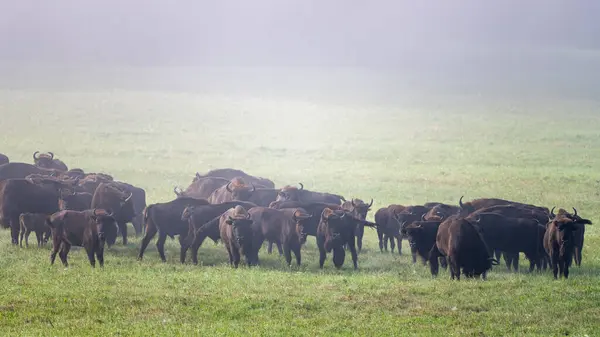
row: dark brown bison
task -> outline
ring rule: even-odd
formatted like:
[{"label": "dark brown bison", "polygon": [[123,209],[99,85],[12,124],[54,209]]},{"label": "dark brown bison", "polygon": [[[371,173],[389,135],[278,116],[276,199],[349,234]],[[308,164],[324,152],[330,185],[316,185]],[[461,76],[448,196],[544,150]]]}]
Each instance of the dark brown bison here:
[{"label": "dark brown bison", "polygon": [[430,252],[436,241],[437,230],[441,222],[439,221],[416,221],[405,226],[402,230],[403,234],[407,239],[411,248],[411,251],[414,252],[413,257],[413,263],[416,263],[416,257],[417,255],[421,257],[424,265],[427,262]]},{"label": "dark brown bison", "polygon": [[546,252],[550,257],[550,260],[553,271],[554,278],[557,280],[559,273],[561,277],[569,278],[569,268],[572,261],[572,256],[574,251],[576,232],[580,230],[586,224],[592,224],[589,220],[579,221],[567,216],[557,215],[548,225],[544,237],[544,248]]},{"label": "dark brown bison", "polygon": [[[359,199],[353,199],[350,201],[346,201],[342,204],[342,208],[351,213],[355,217],[362,220],[366,220],[367,215],[373,204],[373,198],[367,205],[363,200]],[[358,225],[356,229],[356,237],[358,252],[362,251],[362,244],[364,233],[364,226]]]},{"label": "dark brown bison", "polygon": [[[132,221],[136,214],[133,204],[133,196],[132,192],[125,191],[117,183],[101,183],[97,188],[93,195],[92,199],[91,208],[105,209],[112,213],[116,221],[123,240],[123,245],[127,245],[127,229],[126,224]],[[116,241],[116,236],[106,236],[106,242],[110,248]]]},{"label": "dark brown bison", "polygon": [[401,243],[402,237],[400,230],[400,223],[398,223],[394,214],[402,213],[406,207],[401,205],[392,204],[387,207],[379,209],[375,214],[375,222],[378,226],[377,231],[379,242],[380,251],[383,252],[384,248],[387,253],[387,243],[390,242],[391,252],[393,253],[396,246],[395,240],[397,241],[399,254],[402,255]]},{"label": "dark brown bison", "polygon": [[[545,254],[543,246],[543,238],[546,228],[535,219],[529,218],[512,218],[494,213],[481,213],[475,212],[465,219],[469,221],[474,222],[482,229],[484,239],[490,249],[499,250],[513,256],[517,256],[514,268],[518,271],[518,255],[522,251],[530,262],[529,272],[532,272],[535,267],[540,271]],[[507,266],[510,271],[511,259],[507,259]]]},{"label": "dark brown bison", "polygon": [[572,255],[574,259],[577,266],[581,266],[582,256],[582,252],[584,241],[585,229],[585,225],[591,225],[592,223],[589,219],[585,219],[579,216],[577,210],[573,208],[574,213],[572,214],[561,208],[558,212],[558,216],[553,213],[554,209],[553,207],[550,217],[553,219],[557,217],[566,217],[571,219],[578,223],[578,230],[575,231],[573,244],[574,246],[574,251]]},{"label": "dark brown bison", "polygon": [[68,171],[68,167],[62,161],[58,159],[54,159],[54,155],[52,152],[42,153],[36,151],[33,155],[34,162],[35,166],[47,169],[52,169],[64,172]]},{"label": "dark brown bison", "polygon": [[188,232],[189,227],[188,222],[181,219],[182,213],[186,207],[192,205],[196,206],[209,205],[208,201],[204,199],[200,199],[181,197],[166,203],[159,203],[148,205],[143,213],[143,219],[145,226],[145,234],[142,240],[138,257],[141,261],[143,257],[144,252],[152,238],[158,233],[159,235],[156,246],[162,261],[166,262],[164,250],[164,246],[167,236],[172,238],[176,235],[179,235],[179,240],[182,245]]},{"label": "dark brown bison", "polygon": [[77,192],[85,192],[89,193],[93,195],[97,188],[101,183],[110,183],[114,181],[112,176],[100,173],[89,173],[82,178],[78,181],[78,185]]},{"label": "dark brown bison", "polygon": [[320,268],[323,268],[327,253],[333,251],[333,262],[336,268],[342,268],[345,258],[345,251],[343,246],[347,245],[351,253],[354,269],[358,269],[358,258],[355,243],[355,231],[357,224],[373,227],[378,225],[364,220],[357,219],[347,212],[343,210],[333,210],[329,208],[325,208],[322,212],[317,230],[317,243],[320,253],[319,264]]},{"label": "dark brown bison", "polygon": [[242,178],[237,177],[233,179],[227,184],[219,188],[212,193],[208,199],[211,204],[217,204],[234,200],[249,201],[253,193],[256,189],[253,184],[248,185]]},{"label": "dark brown bison", "polygon": [[247,266],[252,266],[257,262],[253,260],[253,230],[252,225],[253,221],[249,213],[241,206],[237,206],[227,211],[220,217],[219,228],[221,238],[229,255],[230,264],[237,268],[241,259],[241,256],[245,256]]},{"label": "dark brown bison", "polygon": [[469,202],[463,203],[462,201],[463,197],[462,195],[459,201],[460,211],[459,211],[461,215],[466,216],[480,209],[494,206],[505,205],[513,205],[527,208],[531,208],[543,212],[548,213],[548,209],[544,207],[540,207],[532,205],[511,201],[502,199],[492,198],[486,198],[476,199]]},{"label": "dark brown bison", "polygon": [[20,241],[19,243],[22,248],[23,244],[23,238],[25,238],[26,247],[28,247],[28,240],[29,236],[32,231],[36,234],[38,248],[42,246],[48,241],[51,232],[49,227],[46,224],[46,219],[50,216],[46,214],[26,213],[20,215],[19,219],[20,227]]},{"label": "dark brown bison", "polygon": [[20,229],[19,216],[23,213],[38,213],[50,215],[58,211],[58,201],[61,189],[73,188],[69,182],[64,182],[52,179],[41,179],[37,180],[27,179],[9,179],[0,182],[0,223],[6,228],[11,228],[11,239],[13,244],[18,244],[18,238]]},{"label": "dark brown bison", "polygon": [[114,182],[118,188],[122,190],[131,194],[132,198],[134,217],[130,220],[133,226],[137,237],[142,234],[143,226],[143,211],[146,207],[146,194],[144,189],[132,185],[124,182]]},{"label": "dark brown bison", "polygon": [[485,279],[487,270],[491,269],[492,265],[499,263],[491,256],[491,252],[487,246],[480,228],[476,224],[458,216],[451,216],[440,224],[436,237],[436,243],[431,250],[429,256],[430,269],[433,276],[437,276],[439,268],[438,261],[438,257],[445,256],[450,267],[451,278],[460,280],[461,270],[468,277],[477,277],[481,276]]},{"label": "dark brown bison", "polygon": [[57,212],[47,219],[46,223],[52,230],[53,249],[50,258],[51,264],[54,264],[55,258],[60,249],[60,258],[65,267],[68,267],[67,256],[70,250],[71,246],[80,246],[85,248],[91,266],[95,268],[96,257],[101,267],[104,265],[104,251],[105,237],[111,233],[116,233],[117,229],[116,222],[112,215],[103,210],[94,209],[82,212],[65,210]]},{"label": "dark brown bison", "polygon": [[227,179],[228,181],[233,179],[237,177],[242,177],[246,181],[255,185],[259,185],[268,188],[275,188],[275,184],[270,180],[265,178],[252,176],[241,170],[227,168],[225,169],[217,169],[209,171],[207,174],[203,175],[196,173],[195,180],[201,179],[209,177],[218,177]]},{"label": "dark brown bison", "polygon": [[15,162],[11,162],[0,166],[0,181],[8,179],[23,179],[30,175],[34,174],[46,176],[50,176],[58,174],[59,171],[41,168],[30,164]]},{"label": "dark brown bison", "polygon": [[301,255],[300,251],[301,245],[301,235],[304,222],[313,216],[301,208],[291,209],[284,209],[280,210],[271,208],[261,207],[253,207],[248,211],[252,217],[253,223],[254,240],[253,245],[253,259],[258,265],[258,252],[264,240],[282,245],[287,264],[291,265],[291,252],[293,252],[296,258],[297,265],[301,265]]},{"label": "dark brown bison", "polygon": [[0,165],[6,164],[9,163],[9,159],[8,156],[4,155],[5,154],[0,153]]},{"label": "dark brown bison", "polygon": [[322,213],[325,208],[329,208],[336,211],[343,211],[343,209],[340,205],[321,203],[308,203],[293,201],[278,201],[272,203],[270,207],[277,209],[294,209],[301,208],[305,210],[305,211],[312,216],[303,223],[300,240],[303,245],[305,243],[308,235],[317,237],[317,230],[321,217]]},{"label": "dark brown bison", "polygon": [[303,184],[299,182],[300,188],[293,186],[286,186],[281,189],[278,194],[276,201],[295,201],[309,203],[307,202],[331,203],[329,204],[341,205],[343,201],[346,201],[345,198],[339,195],[328,193],[315,192],[307,190],[305,190]]},{"label": "dark brown bison", "polygon": [[[180,237],[181,250],[180,253],[180,259],[181,263],[185,263],[186,253],[189,248],[191,248],[192,260],[194,264],[198,263],[197,257],[199,249],[207,236],[216,242],[220,239],[219,223],[214,221],[212,225],[203,226],[221,215],[228,210],[236,206],[240,205],[247,209],[257,206],[255,204],[242,201],[232,201],[219,204],[199,205],[201,206],[192,205],[185,207],[181,215],[181,220],[187,224],[187,234],[183,232],[184,228],[181,228]],[[182,236],[186,236],[184,240],[181,240]],[[204,226],[202,231],[198,230]]]},{"label": "dark brown bison", "polygon": [[175,194],[179,197],[181,196],[185,197],[189,197],[201,199],[208,199],[214,191],[223,186],[227,185],[231,181],[225,178],[217,177],[210,177],[198,178],[196,177],[190,185],[184,190],[178,189],[175,190]]},{"label": "dark brown bison", "polygon": [[[430,207],[429,211],[423,216],[421,220],[426,221],[442,221],[452,215],[458,214],[461,207],[438,203]],[[428,204],[424,206],[429,207]]]},{"label": "dark brown bison", "polygon": [[85,192],[75,192],[75,190],[64,190],[60,192],[59,207],[60,210],[66,210],[83,211],[91,208],[92,199],[93,195],[89,193]]}]

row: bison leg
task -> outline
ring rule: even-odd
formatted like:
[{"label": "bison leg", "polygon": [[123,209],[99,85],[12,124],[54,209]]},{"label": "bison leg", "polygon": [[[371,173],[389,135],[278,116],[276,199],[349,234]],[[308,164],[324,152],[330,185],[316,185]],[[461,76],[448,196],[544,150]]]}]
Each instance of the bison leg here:
[{"label": "bison leg", "polygon": [[324,242],[322,242],[322,240],[317,239],[317,242],[319,250],[319,266],[322,270],[324,265],[324,264],[326,257],[326,251],[324,246]]},{"label": "bison leg", "polygon": [[231,251],[231,255],[234,268],[238,268],[241,258],[241,256],[238,248],[236,247],[232,247]]},{"label": "bison leg", "polygon": [[440,256],[439,258],[440,264],[444,270],[447,270],[448,266],[448,264],[447,260],[445,256]]},{"label": "bison leg", "polygon": [[95,252],[97,260],[98,260],[100,267],[103,267],[104,265],[104,257],[103,252],[104,254],[104,242],[100,242]]},{"label": "bison leg", "polygon": [[565,279],[568,279],[569,273],[569,267],[570,267],[569,265],[565,263],[563,269],[563,274]]},{"label": "bison leg", "polygon": [[[402,255],[402,235],[400,235],[396,237],[397,243],[397,247],[399,255]],[[392,239],[393,241],[393,238]]]},{"label": "bison leg", "polygon": [[53,243],[53,249],[50,256],[50,261],[51,265],[53,265],[55,261],[56,256],[58,253],[60,249],[61,243],[59,240],[54,240]]},{"label": "bison leg", "polygon": [[86,246],[86,251],[88,258],[89,261],[92,268],[95,268],[96,261],[95,260],[94,251],[94,247],[87,248]]},{"label": "bison leg", "polygon": [[414,264],[416,264],[417,260],[417,249],[415,247],[411,246],[411,250],[412,262]]},{"label": "bison leg", "polygon": [[20,226],[19,219],[18,216],[15,220],[15,218],[11,218],[10,222],[11,232],[11,241],[13,245],[18,245],[19,243],[18,239],[19,241]]},{"label": "bison leg", "polygon": [[189,247],[186,243],[185,241],[187,237],[188,236],[185,237],[182,235],[179,236],[180,250],[180,260],[181,264],[184,264],[185,262],[187,251]]},{"label": "bison leg", "polygon": [[273,242],[269,241],[268,242],[267,252],[270,256],[272,254]]},{"label": "bison leg", "polygon": [[364,233],[364,226],[362,225],[358,225],[355,232],[356,236],[356,244],[358,249],[358,253],[362,251],[362,245]]},{"label": "bison leg", "polygon": [[581,264],[582,252],[581,254],[582,247],[576,247],[578,246],[574,247],[574,256],[576,265],[579,267],[581,266]]},{"label": "bison leg", "polygon": [[358,268],[358,264],[357,249],[355,245],[354,240],[351,240],[348,245],[349,245],[349,250],[350,250],[354,268],[356,271]]},{"label": "bison leg", "polygon": [[551,256],[550,261],[551,267],[552,265],[554,279],[557,279],[558,277],[559,266],[558,263],[558,254],[554,253],[553,252],[553,256]]},{"label": "bison leg", "polygon": [[196,235],[196,237],[193,242],[191,248],[191,256],[193,264],[197,265],[198,263],[198,251],[199,249],[206,237],[205,235],[199,234],[200,235]]},{"label": "bison leg", "polygon": [[286,262],[288,266],[291,266],[291,251],[290,247],[288,243],[285,243],[283,246],[284,254]]},{"label": "bison leg", "polygon": [[281,243],[277,242],[274,244],[276,244],[278,251],[279,255],[282,256],[283,254],[283,248]]},{"label": "bison leg", "polygon": [[70,250],[71,246],[69,243],[65,242],[63,242],[62,247],[60,251],[59,256],[62,262],[65,267],[68,267],[68,264],[67,257]]},{"label": "bison leg", "polygon": [[161,257],[162,262],[166,262],[166,259],[164,250],[164,246],[167,236],[167,235],[163,233],[159,233],[159,237],[156,244],[157,249],[159,253],[160,259]]},{"label": "bison leg", "polygon": [[[44,233],[40,231],[35,231],[36,237],[38,248],[42,247],[43,243],[43,235]],[[26,242],[27,244],[27,241]]]},{"label": "bison leg", "polygon": [[146,232],[144,237],[142,241],[138,257],[139,260],[142,260],[144,252],[146,249],[149,243],[157,233],[157,230],[155,226],[150,226],[150,224],[147,224],[146,228]]},{"label": "bison leg", "polygon": [[139,215],[133,218],[131,222],[134,228],[136,237],[138,237],[142,235],[143,227],[143,214],[139,214]]},{"label": "bison leg", "polygon": [[301,246],[298,244],[294,244],[294,245],[295,246],[291,247],[292,252],[293,251],[296,258],[297,265],[300,266],[301,264]]},{"label": "bison leg", "polygon": [[[379,227],[377,227],[377,236],[378,236],[380,252],[383,252],[384,245],[383,238],[383,230]],[[387,252],[387,246],[386,244],[385,249]]]},{"label": "bison leg", "polygon": [[127,245],[128,242],[127,237],[127,224],[125,223],[118,223],[119,231],[120,229],[123,241],[123,245]]},{"label": "bison leg", "polygon": [[513,270],[514,272],[518,272],[519,268],[519,260],[520,258],[519,253],[515,253],[512,258],[513,266]]},{"label": "bison leg", "polygon": [[391,252],[393,255],[395,248],[395,243],[394,238],[386,235],[385,239],[384,237],[386,249],[387,252],[387,242],[389,239]]},{"label": "bison leg", "polygon": [[430,273],[431,271],[432,277],[436,277],[437,276],[439,271],[438,258],[440,255],[439,251],[436,246],[435,244],[431,249],[429,253]]},{"label": "bison leg", "polygon": [[342,267],[345,260],[345,250],[341,247],[337,247],[333,249],[332,257],[334,265],[338,270]]}]

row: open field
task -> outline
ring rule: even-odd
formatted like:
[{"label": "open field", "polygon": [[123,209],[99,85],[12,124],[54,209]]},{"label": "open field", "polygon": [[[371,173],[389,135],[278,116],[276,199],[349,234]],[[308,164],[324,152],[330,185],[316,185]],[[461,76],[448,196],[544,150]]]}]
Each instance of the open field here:
[{"label": "open field", "polygon": [[[227,96],[151,91],[47,91],[1,90],[0,95],[0,150],[13,160],[31,162],[33,150],[52,151],[69,165],[93,172],[104,172],[146,189],[149,203],[172,200],[174,185],[188,186],[195,172],[221,167],[234,167],[272,179],[279,185],[303,182],[307,189],[340,193],[347,197],[375,198],[374,210],[391,203],[412,204],[434,201],[456,203],[462,194],[467,199],[493,196],[552,207],[577,207],[581,214],[600,224],[600,119],[598,102],[560,100],[505,102],[488,102],[470,97],[443,97],[393,106],[361,105],[340,105],[259,97]],[[410,257],[379,253],[375,231],[366,230],[366,248],[359,257],[359,271],[354,272],[348,262],[340,272],[327,260],[324,271],[319,271],[317,248],[313,237],[302,250],[303,266],[288,268],[280,257],[261,251],[262,267],[230,269],[224,247],[206,242],[198,253],[203,266],[179,265],[177,240],[167,240],[167,264],[161,263],[152,242],[141,263],[135,259],[140,238],[132,240],[126,248],[118,244],[107,252],[105,269],[92,270],[82,251],[72,250],[69,269],[48,264],[49,249],[11,247],[9,231],[0,231],[0,336],[64,335],[144,336],[155,335],[275,335],[279,336],[470,335],[502,336],[513,335],[597,335],[600,331],[600,231],[594,225],[587,228],[582,268],[572,268],[570,280],[553,281],[551,273],[508,273],[503,266],[496,267],[485,282],[469,280],[451,282],[447,272],[432,280],[428,268],[410,263]]]}]

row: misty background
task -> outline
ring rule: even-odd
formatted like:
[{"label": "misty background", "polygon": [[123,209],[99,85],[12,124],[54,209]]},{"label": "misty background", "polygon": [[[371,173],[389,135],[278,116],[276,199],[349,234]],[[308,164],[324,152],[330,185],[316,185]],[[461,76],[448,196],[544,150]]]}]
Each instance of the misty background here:
[{"label": "misty background", "polygon": [[80,90],[111,89],[159,90],[238,94],[378,102],[392,102],[414,95],[461,95],[524,99],[559,96],[577,100],[597,100],[600,96],[600,1],[577,1],[344,1],[338,0],[170,1],[142,0],[93,2],[60,0],[56,1],[4,1],[0,6],[0,88],[76,89]]}]

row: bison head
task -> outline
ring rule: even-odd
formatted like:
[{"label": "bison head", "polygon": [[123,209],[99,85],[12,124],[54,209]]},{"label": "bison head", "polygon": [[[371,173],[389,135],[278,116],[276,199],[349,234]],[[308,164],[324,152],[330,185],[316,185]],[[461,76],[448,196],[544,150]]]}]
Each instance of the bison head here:
[{"label": "bison head", "polygon": [[[343,238],[342,234],[347,230],[346,219],[347,213],[342,210],[334,210],[327,208],[322,211],[320,222],[320,226],[324,226],[326,233],[328,237],[326,241],[326,248],[329,252],[333,248],[343,244]],[[354,228],[350,226],[350,232],[354,233]]]},{"label": "bison head", "polygon": [[461,215],[465,215],[465,216],[475,211],[475,209],[471,202],[463,203],[462,201],[464,197],[465,196],[461,196],[461,197],[459,200],[459,212]]},{"label": "bison head", "polygon": [[286,186],[281,189],[278,193],[277,197],[275,201],[300,201],[300,195],[304,189],[303,183],[299,183],[300,188],[299,188],[292,186]]},{"label": "bison head", "polygon": [[306,242],[307,235],[305,231],[304,230],[305,221],[310,218],[312,217],[312,215],[307,213],[304,209],[300,208],[296,208],[298,209],[295,209],[292,215],[292,220],[295,222],[296,226],[296,232],[300,240],[300,243],[303,244]]},{"label": "bison head", "polygon": [[38,152],[40,151],[35,151],[33,154],[34,164],[39,167],[49,169],[53,168],[53,163],[54,155],[52,152],[42,153]]},{"label": "bison head", "polygon": [[232,230],[233,238],[239,247],[243,248],[244,251],[248,252],[247,248],[251,244],[253,237],[252,225],[253,221],[250,214],[241,206],[236,206],[231,214],[227,216],[226,224],[232,226]]},{"label": "bison head", "polygon": [[194,205],[190,205],[186,207],[185,207],[182,213],[181,218],[182,221],[187,222],[192,216],[194,212],[195,208],[195,206]]},{"label": "bison head", "polygon": [[252,195],[256,189],[254,185],[251,182],[250,186],[246,185],[242,180],[236,180],[234,179],[226,185],[226,189],[232,196],[233,200],[245,201],[249,201]]},{"label": "bison head", "polygon": [[368,204],[363,201],[359,199],[352,199],[351,202],[352,207],[351,212],[352,215],[357,218],[361,220],[366,220],[367,215],[373,204],[373,198]]},{"label": "bison head", "polygon": [[113,238],[116,240],[118,226],[111,210],[94,209],[90,217],[95,223],[97,227],[98,234],[98,238],[102,241],[107,241]]},{"label": "bison head", "polygon": [[402,233],[407,239],[411,248],[413,249],[417,247],[417,243],[419,242],[423,234],[423,229],[421,224],[417,223],[413,223],[404,227],[401,231]]}]

